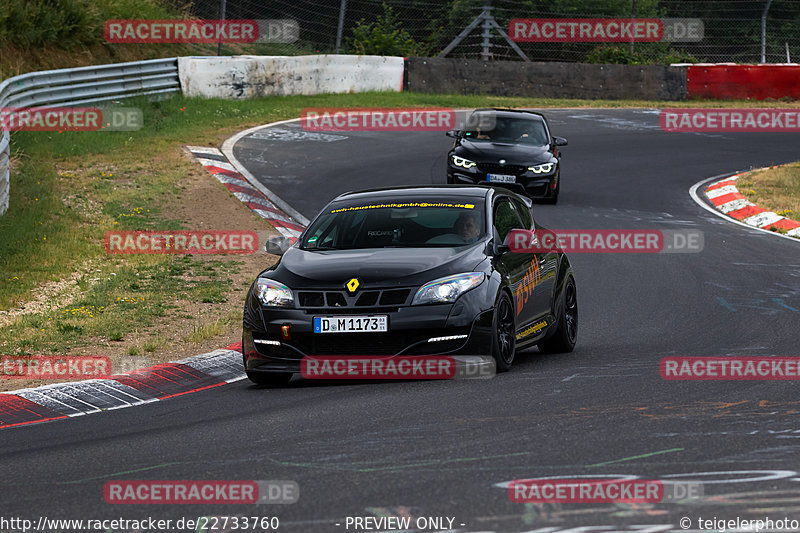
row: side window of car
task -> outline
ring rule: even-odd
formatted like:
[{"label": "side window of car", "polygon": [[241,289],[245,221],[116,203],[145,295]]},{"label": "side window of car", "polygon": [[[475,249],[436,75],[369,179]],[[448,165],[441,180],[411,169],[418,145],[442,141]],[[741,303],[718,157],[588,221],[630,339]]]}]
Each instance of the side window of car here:
[{"label": "side window of car", "polygon": [[532,216],[529,208],[522,202],[513,198],[512,201],[520,218],[522,222],[522,229],[532,229]]},{"label": "side window of car", "polygon": [[504,243],[511,229],[519,229],[523,227],[509,199],[503,198],[498,201],[495,205],[494,214],[494,222],[495,230],[500,243]]}]

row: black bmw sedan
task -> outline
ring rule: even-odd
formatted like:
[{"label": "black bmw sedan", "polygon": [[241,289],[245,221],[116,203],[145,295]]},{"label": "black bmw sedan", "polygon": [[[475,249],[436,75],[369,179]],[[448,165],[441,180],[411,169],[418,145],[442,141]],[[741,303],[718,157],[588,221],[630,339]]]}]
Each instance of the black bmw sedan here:
[{"label": "black bmw sedan", "polygon": [[468,120],[467,130],[450,130],[447,134],[455,139],[452,149],[448,152],[447,184],[475,184],[488,182],[505,186],[531,198],[540,199],[545,203],[557,203],[560,187],[560,156],[559,147],[567,145],[567,139],[552,136],[547,119],[542,114],[521,110],[477,109]]},{"label": "black bmw sedan", "polygon": [[510,369],[517,350],[536,344],[545,352],[570,352],[576,343],[578,310],[574,274],[567,256],[559,249],[540,253],[520,253],[509,248],[510,230],[542,231],[533,218],[530,200],[503,188],[472,186],[430,186],[383,189],[346,193],[330,202],[305,230],[294,245],[271,239],[267,250],[283,257],[257,277],[246,298],[243,320],[243,357],[248,378],[258,384],[282,384],[298,372],[305,356],[419,356],[492,355],[500,372]]}]

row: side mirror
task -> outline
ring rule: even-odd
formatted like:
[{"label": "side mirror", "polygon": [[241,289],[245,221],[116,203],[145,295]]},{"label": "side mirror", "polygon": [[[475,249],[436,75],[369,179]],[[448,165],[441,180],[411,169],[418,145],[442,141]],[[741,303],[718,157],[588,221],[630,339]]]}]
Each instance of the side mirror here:
[{"label": "side mirror", "polygon": [[446,136],[454,138],[458,138],[460,133],[460,131],[458,130],[450,130],[446,132]]},{"label": "side mirror", "polygon": [[553,137],[552,138],[552,144],[555,146],[567,146],[568,144],[568,140],[562,137],[555,136]]},{"label": "side mirror", "polygon": [[277,255],[282,256],[294,243],[290,238],[280,236],[282,237],[273,237],[268,240],[265,246],[265,251],[269,254]]}]

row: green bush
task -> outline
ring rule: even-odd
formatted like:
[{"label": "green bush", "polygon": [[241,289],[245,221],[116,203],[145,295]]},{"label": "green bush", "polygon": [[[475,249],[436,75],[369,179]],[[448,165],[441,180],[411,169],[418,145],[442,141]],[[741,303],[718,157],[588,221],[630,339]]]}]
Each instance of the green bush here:
[{"label": "green bush", "polygon": [[154,0],[3,0],[0,12],[0,47],[11,44],[21,48],[53,46],[65,49],[71,49],[79,45],[89,46],[103,42],[103,25],[106,20],[146,18],[159,19],[175,18],[177,13],[171,13]]},{"label": "green bush", "polygon": [[362,19],[358,22],[353,30],[353,37],[349,39],[347,43],[349,52],[361,55],[406,56],[420,56],[426,54],[426,47],[413,39],[408,32],[399,26],[397,19],[390,6],[383,3],[384,13],[375,22],[367,23]]},{"label": "green bush", "polygon": [[102,40],[102,21],[92,2],[75,0],[6,0],[0,12],[0,45],[13,44],[22,48],[35,47],[54,44],[64,48],[70,48],[79,44],[92,44]]}]

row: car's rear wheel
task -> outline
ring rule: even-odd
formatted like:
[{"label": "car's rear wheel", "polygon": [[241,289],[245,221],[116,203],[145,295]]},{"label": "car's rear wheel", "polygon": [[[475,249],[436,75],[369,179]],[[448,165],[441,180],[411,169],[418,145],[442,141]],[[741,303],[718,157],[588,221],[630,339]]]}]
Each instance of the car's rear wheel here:
[{"label": "car's rear wheel", "polygon": [[514,360],[516,345],[515,315],[511,299],[506,292],[502,292],[495,309],[494,317],[493,330],[492,355],[495,360],[498,372],[504,372],[510,369]]},{"label": "car's rear wheel", "polygon": [[578,326],[578,315],[577,294],[575,282],[571,275],[567,280],[563,295],[564,301],[562,306],[557,329],[554,335],[548,339],[538,344],[540,351],[544,353],[565,353],[572,352],[576,343]]},{"label": "car's rear wheel", "polygon": [[246,372],[247,376],[254,384],[274,387],[286,385],[290,380],[292,376],[292,373],[254,372]]}]

